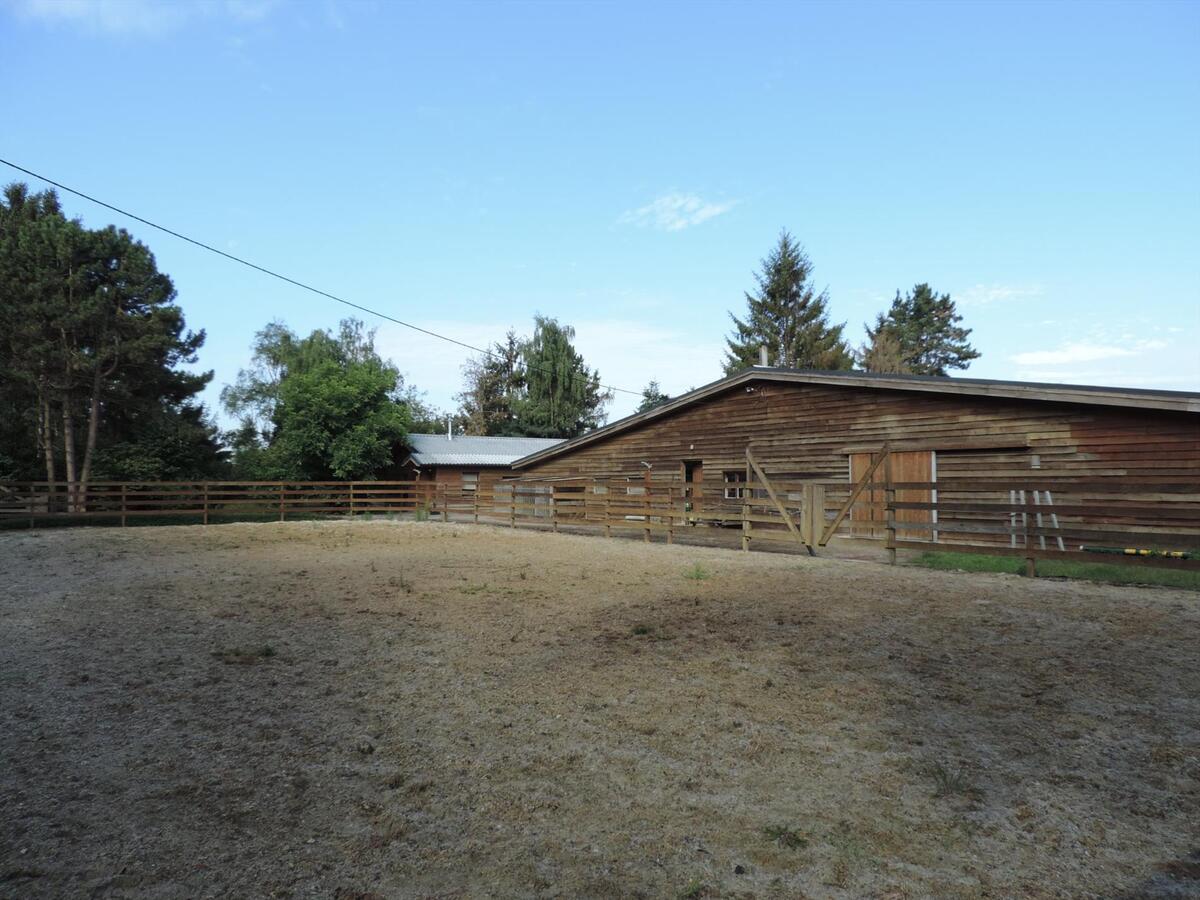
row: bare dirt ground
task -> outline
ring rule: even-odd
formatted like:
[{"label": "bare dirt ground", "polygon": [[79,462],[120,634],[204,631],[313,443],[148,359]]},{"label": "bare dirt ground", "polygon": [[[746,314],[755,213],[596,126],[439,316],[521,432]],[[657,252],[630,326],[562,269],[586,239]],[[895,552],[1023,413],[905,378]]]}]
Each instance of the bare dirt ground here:
[{"label": "bare dirt ground", "polygon": [[881,565],[428,523],[339,523],[35,531],[0,535],[0,895],[27,897],[832,897],[837,898],[1198,897],[1200,892],[1200,602],[1194,593],[892,568]]}]

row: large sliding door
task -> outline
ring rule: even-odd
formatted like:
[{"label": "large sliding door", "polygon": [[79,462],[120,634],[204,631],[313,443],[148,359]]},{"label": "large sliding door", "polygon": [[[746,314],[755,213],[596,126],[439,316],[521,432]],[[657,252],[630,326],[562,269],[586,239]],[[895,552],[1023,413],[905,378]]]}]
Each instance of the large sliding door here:
[{"label": "large sliding door", "polygon": [[[862,537],[881,538],[886,536],[886,513],[884,507],[885,498],[883,489],[864,491],[850,516],[851,534]],[[899,451],[889,454],[893,482],[936,482],[936,460],[934,451]],[[871,465],[871,455],[867,453],[850,454],[850,479],[852,484],[857,483],[865,474]],[[933,518],[932,510],[896,510],[896,522],[932,523]],[[929,490],[911,490],[896,490],[897,502],[931,502],[935,492]],[[932,532],[922,529],[905,529],[898,525],[896,538],[904,540],[932,540]],[[874,481],[878,484],[885,479],[883,466],[876,470]]]}]

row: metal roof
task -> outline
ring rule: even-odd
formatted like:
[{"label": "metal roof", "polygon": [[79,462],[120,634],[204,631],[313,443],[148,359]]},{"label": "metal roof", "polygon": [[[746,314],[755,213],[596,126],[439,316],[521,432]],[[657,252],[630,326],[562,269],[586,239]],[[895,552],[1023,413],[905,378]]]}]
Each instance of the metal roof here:
[{"label": "metal roof", "polygon": [[640,425],[742,384],[759,381],[827,385],[915,392],[926,392],[1092,405],[1200,413],[1200,393],[1179,391],[1010,381],[954,377],[871,373],[863,372],[804,370],[775,367],[752,366],[675,398],[649,410],[632,415],[558,445],[534,452],[514,462],[514,468],[520,468]]},{"label": "metal roof", "polygon": [[519,458],[546,450],[562,442],[562,439],[514,437],[456,435],[451,438],[444,434],[412,434],[408,436],[412,450],[410,457],[418,466],[435,465],[474,466],[487,467],[491,466],[508,467]]}]

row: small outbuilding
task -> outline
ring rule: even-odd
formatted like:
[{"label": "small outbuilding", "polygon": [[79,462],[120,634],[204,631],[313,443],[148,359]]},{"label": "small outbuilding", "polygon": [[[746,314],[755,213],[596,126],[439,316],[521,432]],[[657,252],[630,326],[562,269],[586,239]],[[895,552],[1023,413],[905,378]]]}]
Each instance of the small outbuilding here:
[{"label": "small outbuilding", "polygon": [[449,432],[442,434],[409,434],[409,442],[412,449],[403,464],[404,478],[411,480],[429,481],[444,484],[450,489],[469,493],[481,488],[488,489],[504,476],[511,476],[512,463],[522,457],[549,449],[561,443],[563,439],[462,435]]}]

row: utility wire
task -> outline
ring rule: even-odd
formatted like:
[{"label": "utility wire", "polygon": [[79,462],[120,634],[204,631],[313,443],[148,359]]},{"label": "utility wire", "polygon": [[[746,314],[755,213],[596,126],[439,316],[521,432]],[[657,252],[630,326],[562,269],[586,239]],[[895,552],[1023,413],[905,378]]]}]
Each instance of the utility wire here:
[{"label": "utility wire", "polygon": [[[502,358],[492,350],[478,347],[402,320],[390,315],[359,304],[272,270],[171,229],[16,164],[0,157],[0,163],[64,191],[191,244],[274,278],[352,308],[424,334],[492,358]],[[610,391],[641,396],[641,392],[621,388],[611,385],[600,385]],[[558,374],[541,366],[533,368],[546,374]]]}]

